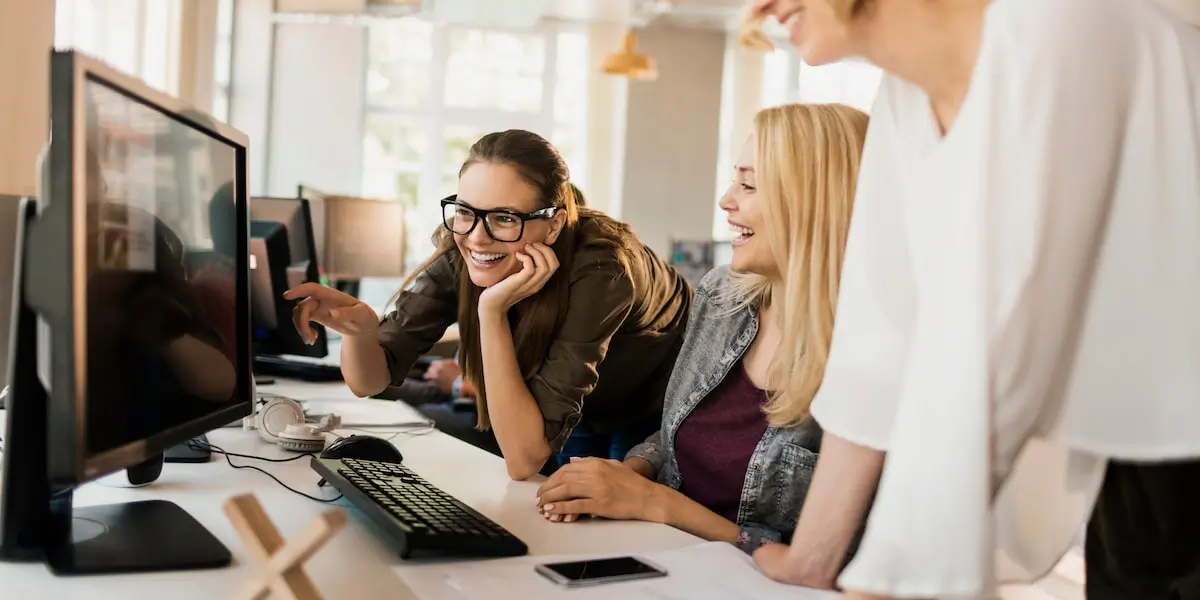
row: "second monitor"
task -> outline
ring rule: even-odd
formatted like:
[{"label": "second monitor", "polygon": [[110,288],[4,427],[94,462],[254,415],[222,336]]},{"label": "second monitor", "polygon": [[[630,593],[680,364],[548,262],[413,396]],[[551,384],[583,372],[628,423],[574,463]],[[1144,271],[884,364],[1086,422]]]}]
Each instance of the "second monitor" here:
[{"label": "second monitor", "polygon": [[282,295],[286,290],[306,282],[319,282],[320,274],[311,209],[307,200],[298,198],[253,197],[250,202],[252,275],[251,297],[254,352],[256,359],[288,355],[322,358],[328,354],[328,339],[323,327],[316,326],[317,340],[312,346],[305,343],[290,320],[295,302],[284,299]]}]

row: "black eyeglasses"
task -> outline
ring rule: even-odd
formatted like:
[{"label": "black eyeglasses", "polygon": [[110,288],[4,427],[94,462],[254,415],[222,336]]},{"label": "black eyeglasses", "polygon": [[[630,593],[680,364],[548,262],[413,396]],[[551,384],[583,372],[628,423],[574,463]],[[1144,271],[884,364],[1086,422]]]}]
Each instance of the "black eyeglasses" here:
[{"label": "black eyeglasses", "polygon": [[488,210],[477,209],[458,202],[455,194],[442,200],[443,225],[456,235],[470,235],[479,221],[483,221],[485,230],[493,240],[501,242],[515,242],[521,239],[526,222],[532,220],[543,220],[551,218],[556,211],[556,207],[549,207],[529,213],[519,213],[508,209]]}]

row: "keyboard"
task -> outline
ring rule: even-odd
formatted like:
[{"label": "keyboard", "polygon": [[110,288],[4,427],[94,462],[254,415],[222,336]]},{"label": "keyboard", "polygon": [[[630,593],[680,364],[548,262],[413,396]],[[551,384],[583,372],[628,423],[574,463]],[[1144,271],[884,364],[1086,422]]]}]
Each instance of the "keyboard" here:
[{"label": "keyboard", "polygon": [[310,466],[398,545],[401,559],[407,559],[416,554],[489,557],[521,556],[529,552],[526,544],[499,525],[428,482],[409,469],[398,464],[352,459],[325,459],[314,457]]},{"label": "keyboard", "polygon": [[323,362],[296,356],[281,357],[275,356],[255,356],[253,364],[254,373],[264,375],[296,379],[313,382],[338,382],[343,381],[343,376],[339,365],[328,362]]}]

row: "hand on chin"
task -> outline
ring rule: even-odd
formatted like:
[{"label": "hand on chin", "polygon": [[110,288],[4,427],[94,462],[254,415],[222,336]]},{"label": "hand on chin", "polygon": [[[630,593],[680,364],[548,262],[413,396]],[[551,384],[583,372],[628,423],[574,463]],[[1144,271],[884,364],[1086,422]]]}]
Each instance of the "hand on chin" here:
[{"label": "hand on chin", "polygon": [[[519,266],[515,271],[500,278],[486,288],[480,296],[479,307],[481,315],[487,312],[502,314],[507,312],[515,304],[541,290],[557,269],[559,264],[553,250],[542,244],[529,244],[522,250],[512,255],[516,260]],[[476,265],[472,264],[472,277],[477,285],[481,282],[474,276],[487,274],[475,270]],[[498,270],[504,265],[497,265]]]}]

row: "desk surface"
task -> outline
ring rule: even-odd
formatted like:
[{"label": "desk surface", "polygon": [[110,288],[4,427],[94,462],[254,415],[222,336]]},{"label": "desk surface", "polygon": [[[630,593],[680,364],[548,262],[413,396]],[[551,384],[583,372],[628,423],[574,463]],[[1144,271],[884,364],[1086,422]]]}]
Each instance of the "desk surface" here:
[{"label": "desk surface", "polygon": [[[255,493],[285,537],[290,538],[303,530],[316,515],[332,506],[350,508],[351,523],[309,562],[308,571],[327,598],[377,597],[402,600],[415,598],[397,573],[422,561],[400,561],[394,550],[344,501],[329,506],[292,494],[261,473],[230,468],[223,457],[203,465],[167,464],[159,481],[145,488],[110,487],[99,481],[80,488],[74,497],[79,506],[162,498],[179,504],[213,532],[234,554],[234,565],[227,569],[171,573],[69,578],[54,577],[43,564],[0,564],[0,598],[40,599],[153,598],[169,592],[171,600],[227,598],[254,573],[254,565],[221,508],[225,500],[240,493]],[[640,522],[588,521],[570,524],[549,524],[535,510],[535,495],[539,480],[512,482],[501,459],[439,432],[422,435],[399,434],[392,440],[405,456],[405,464],[439,487],[506,527],[529,545],[531,555],[586,553],[633,553],[681,547],[699,542],[697,538],[666,526]],[[292,455],[260,440],[257,432],[226,428],[208,434],[211,442],[232,452],[268,457],[284,457]],[[307,459],[278,464],[234,458],[235,464],[256,464],[305,493],[321,495]],[[260,391],[296,397],[342,399],[353,397],[342,384],[306,384],[281,381]],[[380,429],[377,433],[386,437],[393,430]],[[362,432],[341,430],[342,435]]]}]

